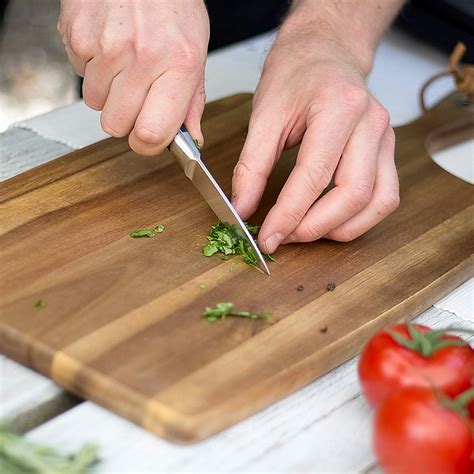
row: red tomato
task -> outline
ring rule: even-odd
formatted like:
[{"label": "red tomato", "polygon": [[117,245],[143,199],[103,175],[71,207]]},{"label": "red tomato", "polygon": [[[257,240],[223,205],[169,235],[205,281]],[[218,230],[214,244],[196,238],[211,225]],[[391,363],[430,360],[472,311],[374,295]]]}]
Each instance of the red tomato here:
[{"label": "red tomato", "polygon": [[[404,347],[391,336],[387,331],[383,330],[372,337],[364,349],[359,360],[358,372],[362,391],[371,405],[375,407],[390,394],[406,387],[430,387],[434,385],[447,395],[453,397],[463,392],[474,385],[474,349],[468,345],[460,346],[450,346],[438,349],[431,355],[425,356],[418,352]],[[407,327],[405,324],[394,326],[389,329],[411,340]],[[423,333],[431,329],[420,325],[412,325]],[[461,339],[451,335],[443,335],[441,341],[449,339]],[[474,402],[470,408],[474,409]]]},{"label": "red tomato", "polygon": [[374,449],[380,464],[387,474],[472,474],[474,467],[472,460],[473,450],[472,422],[455,411],[444,407],[433,390],[425,388],[407,388],[393,394],[380,404],[375,414],[374,433]]}]

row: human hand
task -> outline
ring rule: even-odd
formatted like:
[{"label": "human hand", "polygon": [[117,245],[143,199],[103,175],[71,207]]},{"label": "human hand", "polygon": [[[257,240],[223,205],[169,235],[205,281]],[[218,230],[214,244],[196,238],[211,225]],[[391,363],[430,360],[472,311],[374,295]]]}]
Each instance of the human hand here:
[{"label": "human hand", "polygon": [[204,82],[204,71],[209,35],[209,20],[203,0],[62,0],[58,27],[69,59],[76,73],[84,78],[83,93],[85,104],[96,110],[102,110],[101,125],[105,132],[116,137],[129,136],[130,147],[142,155],[154,155],[160,153],[172,140],[183,122],[192,136],[203,144],[200,122],[205,103]]},{"label": "human hand", "polygon": [[[266,60],[261,79],[255,94],[247,138],[233,176],[233,202],[242,219],[246,219],[257,209],[268,178],[283,149],[292,147],[301,142],[296,164],[274,205],[266,217],[259,234],[259,245],[265,251],[271,253],[282,243],[314,241],[323,237],[344,242],[354,239],[368,230],[397,208],[399,202],[398,179],[394,161],[394,133],[389,124],[389,115],[366,88],[365,76],[370,68],[369,61],[362,52],[333,38],[319,37],[314,31],[314,24],[307,27],[296,25],[283,26]],[[335,186],[322,196],[332,178]]]}]

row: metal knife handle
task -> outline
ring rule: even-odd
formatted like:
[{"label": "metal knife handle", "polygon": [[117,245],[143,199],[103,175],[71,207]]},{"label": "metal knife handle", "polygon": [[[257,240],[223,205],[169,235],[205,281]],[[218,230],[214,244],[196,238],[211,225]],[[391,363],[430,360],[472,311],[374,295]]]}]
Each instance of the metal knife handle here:
[{"label": "metal knife handle", "polygon": [[200,162],[200,152],[191,136],[183,124],[180,128],[178,132],[168,148],[184,171],[187,177],[191,179],[196,160]]}]

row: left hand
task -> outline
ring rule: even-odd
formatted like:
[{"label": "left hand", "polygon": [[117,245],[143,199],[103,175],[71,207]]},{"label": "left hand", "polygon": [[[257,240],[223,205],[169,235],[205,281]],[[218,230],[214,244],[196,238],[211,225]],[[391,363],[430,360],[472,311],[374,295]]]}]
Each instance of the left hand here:
[{"label": "left hand", "polygon": [[[396,209],[399,203],[398,179],[394,161],[395,137],[386,111],[367,89],[364,77],[370,68],[367,61],[354,53],[353,45],[326,38],[318,38],[313,29],[293,28],[284,24],[266,61],[261,79],[255,94],[247,138],[233,177],[233,202],[242,219],[246,219],[257,209],[268,178],[283,149],[290,148],[301,142],[296,164],[273,207],[265,219],[259,234],[259,245],[266,252],[273,253],[281,243],[313,241],[323,237],[339,241],[350,241],[364,233]],[[321,196],[333,177],[335,187]]]}]

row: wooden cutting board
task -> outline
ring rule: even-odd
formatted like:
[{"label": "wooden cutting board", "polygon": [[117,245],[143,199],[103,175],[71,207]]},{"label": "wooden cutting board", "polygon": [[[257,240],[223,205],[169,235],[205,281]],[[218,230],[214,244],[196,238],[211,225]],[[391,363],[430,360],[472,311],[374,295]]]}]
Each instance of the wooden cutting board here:
[{"label": "wooden cutting board", "polygon": [[[44,374],[71,391],[111,409],[159,435],[178,442],[191,442],[208,437],[292,392],[357,353],[369,335],[386,325],[415,316],[472,275],[473,220],[473,192],[471,186],[447,173],[432,162],[424,146],[435,148],[474,134],[474,115],[455,93],[414,123],[398,128],[397,162],[401,181],[401,205],[398,211],[364,236],[349,244],[323,241],[278,249],[270,278],[236,259],[228,261],[204,257],[201,252],[207,232],[216,219],[167,151],[158,157],[140,157],[130,151],[125,140],[110,139],[62,157],[0,184],[1,219],[0,238],[1,257],[0,346],[4,354]],[[230,191],[232,169],[242,147],[251,105],[251,95],[241,94],[209,104],[204,117],[205,160],[225,191]],[[239,310],[271,310],[270,322],[230,318],[212,323],[200,317],[205,306],[231,300]],[[259,223],[274,200],[294,162],[296,150],[285,152],[271,179],[261,207],[251,223]],[[166,230],[153,238],[131,239],[128,232],[164,223]],[[42,310],[34,307],[39,298],[47,304]],[[326,290],[329,281],[338,284],[334,292]]]}]

